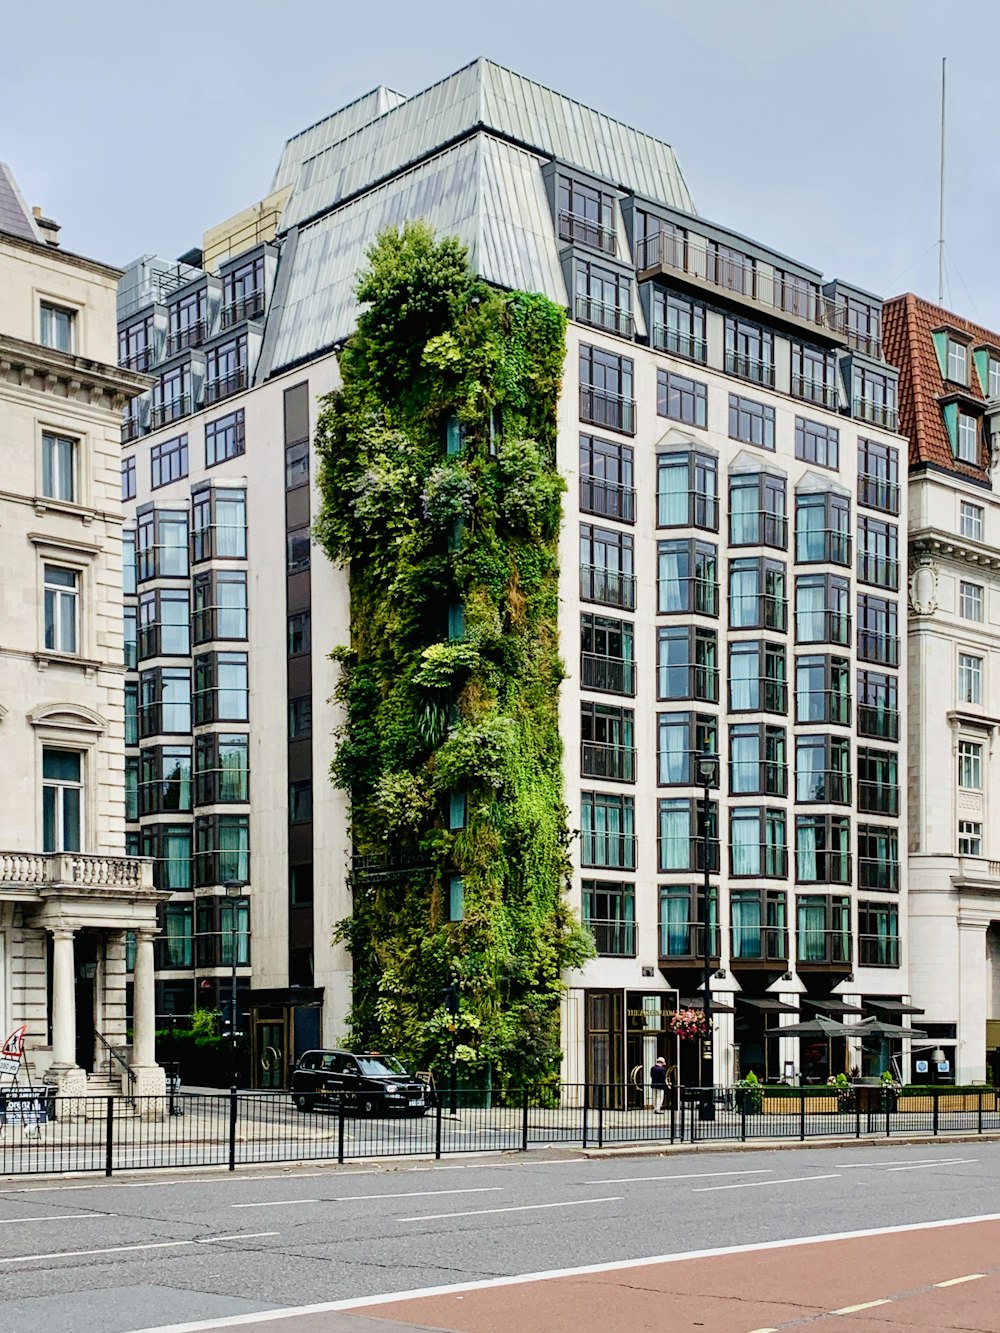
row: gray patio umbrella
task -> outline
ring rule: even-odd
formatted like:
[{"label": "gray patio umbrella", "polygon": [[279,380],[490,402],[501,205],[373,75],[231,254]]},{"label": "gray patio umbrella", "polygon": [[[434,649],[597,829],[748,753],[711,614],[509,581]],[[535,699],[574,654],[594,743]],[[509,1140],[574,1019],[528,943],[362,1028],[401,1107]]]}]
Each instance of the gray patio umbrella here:
[{"label": "gray patio umbrella", "polygon": [[810,1020],[790,1024],[786,1026],[767,1029],[767,1035],[781,1036],[822,1037],[841,1037],[853,1034],[859,1025],[855,1024],[846,1024],[820,1015]]},{"label": "gray patio umbrella", "polygon": [[900,1038],[904,1037],[919,1038],[926,1038],[927,1034],[923,1031],[917,1029],[895,1024],[873,1017],[869,1017],[855,1024],[847,1025],[848,1034],[858,1037],[870,1036],[880,1038]]}]

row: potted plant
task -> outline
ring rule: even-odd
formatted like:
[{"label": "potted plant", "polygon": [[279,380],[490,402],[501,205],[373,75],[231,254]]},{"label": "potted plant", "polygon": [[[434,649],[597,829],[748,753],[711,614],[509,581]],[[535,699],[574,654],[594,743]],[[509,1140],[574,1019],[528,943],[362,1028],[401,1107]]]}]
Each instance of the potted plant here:
[{"label": "potted plant", "polygon": [[763,1104],[763,1090],[755,1073],[751,1070],[745,1077],[737,1082],[735,1086],[735,1099],[736,1109],[742,1114],[750,1114],[760,1112]]}]

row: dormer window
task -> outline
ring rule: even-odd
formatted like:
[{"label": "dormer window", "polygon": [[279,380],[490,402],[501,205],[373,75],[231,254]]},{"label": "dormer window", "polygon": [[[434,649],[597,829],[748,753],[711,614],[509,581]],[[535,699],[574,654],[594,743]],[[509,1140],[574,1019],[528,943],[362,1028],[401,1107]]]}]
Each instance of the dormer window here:
[{"label": "dormer window", "polygon": [[946,376],[949,381],[964,385],[968,384],[967,359],[967,348],[965,344],[950,337],[947,339],[946,360]]},{"label": "dormer window", "polygon": [[1000,398],[1000,357],[990,354],[988,359],[987,382],[987,395],[989,399]]},{"label": "dormer window", "polygon": [[979,463],[978,432],[978,422],[976,417],[960,411],[958,415],[957,428],[957,444],[956,455],[959,460],[975,464]]}]

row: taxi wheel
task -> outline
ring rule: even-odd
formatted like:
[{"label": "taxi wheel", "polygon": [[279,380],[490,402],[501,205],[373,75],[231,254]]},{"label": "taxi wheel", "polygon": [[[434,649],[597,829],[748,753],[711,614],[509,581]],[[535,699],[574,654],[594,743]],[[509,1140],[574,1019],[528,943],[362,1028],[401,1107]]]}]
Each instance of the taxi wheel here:
[{"label": "taxi wheel", "polygon": [[307,1112],[313,1110],[313,1098],[301,1093],[295,1095],[293,1099],[295,1105],[300,1112]]},{"label": "taxi wheel", "polygon": [[374,1097],[368,1096],[364,1096],[359,1099],[359,1108],[362,1114],[369,1116],[374,1115],[377,1107],[377,1103]]}]

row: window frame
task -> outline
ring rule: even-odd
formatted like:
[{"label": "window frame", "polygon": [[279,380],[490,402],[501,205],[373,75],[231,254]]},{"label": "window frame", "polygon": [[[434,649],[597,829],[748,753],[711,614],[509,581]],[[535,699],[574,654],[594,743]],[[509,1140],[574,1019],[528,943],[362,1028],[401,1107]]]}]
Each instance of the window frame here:
[{"label": "window frame", "polygon": [[189,471],[188,434],[184,433],[166,440],[155,442],[151,447],[150,456],[151,478],[150,489],[157,489],[188,477]]}]

